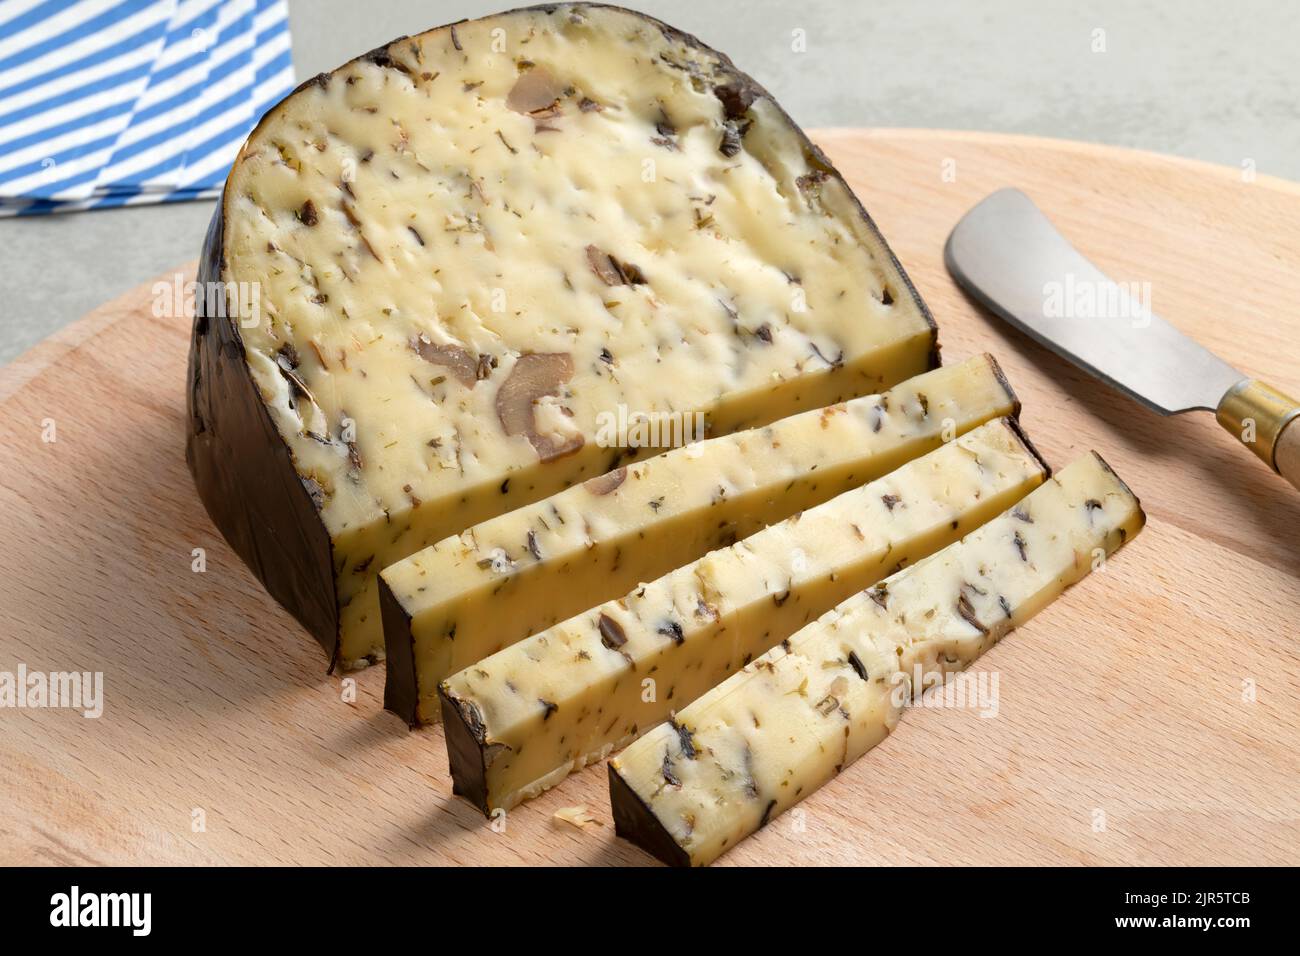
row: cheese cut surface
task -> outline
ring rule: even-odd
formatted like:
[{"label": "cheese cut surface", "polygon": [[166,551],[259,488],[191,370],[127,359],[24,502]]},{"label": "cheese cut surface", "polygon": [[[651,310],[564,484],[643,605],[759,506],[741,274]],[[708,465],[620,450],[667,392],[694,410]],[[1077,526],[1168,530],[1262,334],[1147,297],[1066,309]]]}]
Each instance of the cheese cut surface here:
[{"label": "cheese cut surface", "polygon": [[943,673],[965,668],[1011,629],[1029,618],[1143,528],[1144,517],[1137,499],[1100,458],[1094,454],[1074,462],[1009,511],[943,551],[850,598],[689,705],[613,759],[608,767],[616,831],[672,865],[705,865],[837,775],[892,731],[920,673],[923,687]]},{"label": "cheese cut surface", "polygon": [[937,365],[934,323],[878,232],[838,174],[767,94],[718,53],[656,21],[618,8],[561,4],[506,13],[401,39],[305,84],[263,118],[232,169],[201,263],[200,282],[230,284],[226,300],[201,305],[191,356],[189,461],[205,504],[224,534],[267,586],[345,666],[383,655],[375,579],[381,568],[465,528],[607,471],[627,457],[598,439],[602,415],[702,413],[715,436],[881,389]]},{"label": "cheese cut surface", "polygon": [[1008,418],[984,425],[888,475],[766,529],[525,640],[453,675],[440,688],[454,788],[486,812],[510,807],[561,781],[569,772],[609,755],[851,594],[943,546],[1002,511],[1042,481],[1047,470]]},{"label": "cheese cut surface", "polygon": [[782,419],[768,426],[698,442],[625,467],[473,527],[386,569],[381,576],[387,655],[385,705],[412,724],[438,719],[437,684],[457,671],[600,602],[623,594],[695,559],[884,474],[991,419],[1018,413],[1018,403],[992,356],[983,355],[909,379],[887,392]]}]

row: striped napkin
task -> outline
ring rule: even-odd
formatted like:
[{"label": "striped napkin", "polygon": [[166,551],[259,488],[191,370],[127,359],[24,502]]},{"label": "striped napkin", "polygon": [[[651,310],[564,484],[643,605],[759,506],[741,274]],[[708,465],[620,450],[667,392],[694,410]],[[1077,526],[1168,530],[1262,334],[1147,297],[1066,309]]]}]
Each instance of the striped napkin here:
[{"label": "striped napkin", "polygon": [[0,217],[216,197],[242,143],[262,114],[293,88],[286,0],[0,0]]}]

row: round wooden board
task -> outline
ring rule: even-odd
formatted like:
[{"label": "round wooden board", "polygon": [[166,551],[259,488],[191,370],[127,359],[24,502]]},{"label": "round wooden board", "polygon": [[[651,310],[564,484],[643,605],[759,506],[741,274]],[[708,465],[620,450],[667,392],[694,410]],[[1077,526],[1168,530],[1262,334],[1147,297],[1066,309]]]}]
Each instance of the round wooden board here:
[{"label": "round wooden board", "polygon": [[[1127,151],[1018,137],[918,131],[824,131],[816,136],[858,191],[938,319],[947,361],[990,350],[1001,360],[1024,403],[1023,423],[1054,465],[1098,448],[1143,499],[1150,524],[1117,558],[987,655],[979,666],[999,675],[999,712],[913,709],[890,738],[801,805],[722,859],[733,864],[1293,863],[1300,846],[1300,760],[1300,498],[1202,414],[1161,420],[976,309],[942,269],[943,240],[963,212],[993,189],[1015,184],[1029,193],[1079,246],[1116,279],[1151,283],[1155,310],[1244,371],[1300,395],[1296,326],[1300,294],[1300,187],[1263,177],[1246,183],[1237,171]],[[148,285],[104,307],[0,371],[0,432],[8,461],[0,476],[0,671],[103,671],[105,704],[99,720],[64,710],[0,709],[0,863],[646,863],[650,858],[613,836],[603,767],[592,767],[510,814],[501,833],[450,792],[441,727],[412,733],[381,708],[382,671],[359,673],[352,703],[338,677],[327,677],[319,648],[262,590],[209,524],[184,465],[184,367],[190,329],[183,318],[155,318]],[[586,805],[603,825],[582,831],[552,820],[558,807]],[[193,548],[206,550],[206,572],[192,571]]]}]

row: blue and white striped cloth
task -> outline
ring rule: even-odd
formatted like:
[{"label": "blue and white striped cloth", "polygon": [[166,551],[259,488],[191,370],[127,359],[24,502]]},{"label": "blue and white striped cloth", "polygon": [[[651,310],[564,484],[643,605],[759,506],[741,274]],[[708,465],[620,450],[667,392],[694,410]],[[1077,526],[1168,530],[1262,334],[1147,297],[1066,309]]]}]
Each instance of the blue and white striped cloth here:
[{"label": "blue and white striped cloth", "polygon": [[216,197],[242,143],[262,114],[293,88],[286,0],[0,0],[0,217]]}]

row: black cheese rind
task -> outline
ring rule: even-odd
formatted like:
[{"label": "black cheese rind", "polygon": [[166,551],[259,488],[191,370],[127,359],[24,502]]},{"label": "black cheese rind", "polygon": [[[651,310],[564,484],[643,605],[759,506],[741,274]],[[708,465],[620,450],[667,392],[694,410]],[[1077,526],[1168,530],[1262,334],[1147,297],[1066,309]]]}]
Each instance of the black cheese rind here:
[{"label": "black cheese rind", "polygon": [[[272,595],[324,647],[333,670],[338,650],[338,609],[333,580],[330,540],[308,490],[294,468],[290,450],[281,437],[249,373],[235,316],[227,316],[224,297],[198,295],[188,364],[186,460],[206,510],[227,541]],[[222,281],[222,209],[219,204],[204,243],[197,278],[200,292]]]},{"label": "black cheese rind", "polygon": [[491,816],[486,775],[487,747],[483,723],[471,702],[462,702],[440,688],[439,694],[441,702],[445,738],[453,781],[453,793],[465,798],[487,816]]},{"label": "black cheese rind", "polygon": [[691,864],[689,856],[667,831],[659,819],[635,791],[623,779],[615,766],[607,763],[610,800],[616,835],[633,843],[669,866],[689,868]]},{"label": "black cheese rind", "polygon": [[419,701],[413,636],[410,617],[381,576],[378,582],[381,615],[386,636],[386,648],[384,702],[385,709],[399,715],[411,728],[418,725],[418,705]]}]

